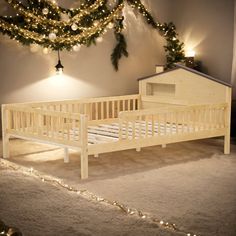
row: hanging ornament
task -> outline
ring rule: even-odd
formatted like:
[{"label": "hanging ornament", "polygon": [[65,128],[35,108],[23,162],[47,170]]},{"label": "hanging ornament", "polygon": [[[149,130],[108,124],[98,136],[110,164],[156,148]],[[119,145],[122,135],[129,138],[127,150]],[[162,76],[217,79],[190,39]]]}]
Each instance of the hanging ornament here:
[{"label": "hanging ornament", "polygon": [[73,23],[71,26],[71,29],[74,31],[76,31],[78,28],[77,24]]},{"label": "hanging ornament", "polygon": [[115,6],[117,3],[117,1],[115,0],[111,0],[109,1],[108,2],[108,6],[109,10],[112,10]]},{"label": "hanging ornament", "polygon": [[93,23],[94,26],[98,26],[99,22],[100,21],[95,20]]},{"label": "hanging ornament", "polygon": [[74,51],[77,52],[80,50],[81,46],[82,45],[77,44],[79,45],[74,45],[73,48]]},{"label": "hanging ornament", "polygon": [[43,8],[42,12],[45,16],[46,15],[49,13],[49,9],[47,8]]},{"label": "hanging ornament", "polygon": [[55,36],[57,35],[53,32],[49,34],[49,39],[53,41],[54,40],[55,40],[57,36]]},{"label": "hanging ornament", "polygon": [[104,40],[103,39],[102,37],[98,37],[97,39],[96,37],[96,41],[99,43],[100,43]]},{"label": "hanging ornament", "polygon": [[[16,11],[16,16],[0,17],[0,33],[6,34],[11,38],[25,45],[29,45],[35,42],[40,43],[40,47],[46,48],[48,54],[48,49],[53,50],[72,50],[77,51],[79,47],[77,45],[78,43],[89,46],[96,42],[99,43],[103,41],[103,36],[108,30],[113,29],[117,43],[111,56],[112,63],[115,69],[118,70],[118,63],[122,55],[128,57],[127,46],[125,36],[122,32],[125,26],[123,11],[126,3],[136,9],[144,18],[146,22],[165,37],[168,46],[165,47],[167,63],[166,68],[170,68],[176,62],[184,61],[183,44],[178,40],[176,29],[174,23],[164,23],[156,22],[142,3],[142,0],[80,0],[81,3],[79,8],[71,9],[59,7],[56,0],[35,0],[31,1],[13,0],[6,0]],[[32,52],[37,52],[37,46],[33,45],[29,47]],[[30,7],[26,4],[30,1]]]},{"label": "hanging ornament", "polygon": [[61,21],[68,22],[70,21],[70,19],[69,15],[65,13],[61,13],[60,16]]}]

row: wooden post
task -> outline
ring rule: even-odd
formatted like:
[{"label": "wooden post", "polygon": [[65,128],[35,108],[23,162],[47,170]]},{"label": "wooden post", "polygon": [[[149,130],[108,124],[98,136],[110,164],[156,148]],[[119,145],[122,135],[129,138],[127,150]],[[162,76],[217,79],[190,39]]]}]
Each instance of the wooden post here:
[{"label": "wooden post", "polygon": [[69,163],[69,155],[68,148],[64,148],[64,163]]},{"label": "wooden post", "polygon": [[84,114],[81,114],[80,117],[80,135],[81,153],[81,179],[85,179],[88,178],[88,136],[87,132],[88,120],[88,116]]},{"label": "wooden post", "polygon": [[227,107],[225,113],[225,126],[226,132],[224,138],[224,154],[230,154],[230,132],[231,116],[231,97],[232,89],[229,87],[227,87],[226,90],[226,97]]},{"label": "wooden post", "polygon": [[5,105],[2,105],[2,134],[3,150],[3,158],[9,158],[9,135],[7,133],[8,124],[9,120],[8,122],[9,117],[8,116],[8,112]]}]

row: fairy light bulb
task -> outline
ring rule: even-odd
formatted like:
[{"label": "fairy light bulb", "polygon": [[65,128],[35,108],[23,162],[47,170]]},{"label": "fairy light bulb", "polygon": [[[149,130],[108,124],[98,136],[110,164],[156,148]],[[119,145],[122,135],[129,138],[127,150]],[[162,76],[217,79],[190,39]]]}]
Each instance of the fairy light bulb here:
[{"label": "fairy light bulb", "polygon": [[47,8],[43,8],[42,12],[45,16],[46,15],[49,13],[49,9]]},{"label": "fairy light bulb", "polygon": [[78,25],[74,23],[73,23],[71,27],[72,30],[75,31],[78,29]]},{"label": "fairy light bulb", "polygon": [[95,40],[99,43],[101,43],[103,40],[103,38],[101,37],[99,37]]},{"label": "fairy light bulb", "polygon": [[77,44],[79,45],[74,45],[73,48],[74,51],[77,52],[80,50],[81,46],[82,45]]},{"label": "fairy light bulb", "polygon": [[48,54],[49,53],[49,49],[47,48],[43,48],[43,52],[44,54]]},{"label": "fairy light bulb", "polygon": [[49,39],[53,41],[54,40],[57,38],[56,34],[53,32],[49,34]]}]

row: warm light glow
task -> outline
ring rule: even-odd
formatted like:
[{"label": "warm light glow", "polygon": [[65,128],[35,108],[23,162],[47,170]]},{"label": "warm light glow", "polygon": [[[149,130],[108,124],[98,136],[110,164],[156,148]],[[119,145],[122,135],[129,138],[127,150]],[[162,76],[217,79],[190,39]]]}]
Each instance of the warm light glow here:
[{"label": "warm light glow", "polygon": [[63,74],[63,70],[64,69],[60,68],[56,70],[56,74],[58,75],[62,75]]},{"label": "warm light glow", "polygon": [[185,57],[195,57],[195,51],[193,50],[189,50],[185,51]]}]

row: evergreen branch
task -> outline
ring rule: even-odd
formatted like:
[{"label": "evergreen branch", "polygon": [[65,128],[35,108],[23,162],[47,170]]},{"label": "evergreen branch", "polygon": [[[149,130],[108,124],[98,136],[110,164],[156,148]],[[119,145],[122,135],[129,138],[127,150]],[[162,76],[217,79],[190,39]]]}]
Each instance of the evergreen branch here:
[{"label": "evergreen branch", "polygon": [[123,55],[128,58],[127,45],[124,35],[120,33],[115,33],[115,35],[117,42],[118,42],[111,55],[111,60],[115,70],[118,71],[119,61]]}]

